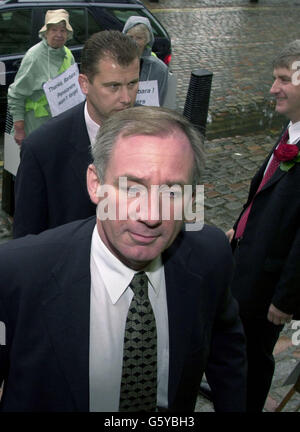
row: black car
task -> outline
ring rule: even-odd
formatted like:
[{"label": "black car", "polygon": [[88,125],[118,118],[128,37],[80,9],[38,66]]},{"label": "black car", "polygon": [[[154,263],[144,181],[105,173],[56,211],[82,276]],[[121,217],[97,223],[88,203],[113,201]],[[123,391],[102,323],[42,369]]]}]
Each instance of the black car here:
[{"label": "black car", "polygon": [[13,81],[23,56],[29,48],[40,41],[38,33],[43,24],[46,10],[62,8],[69,12],[70,22],[74,31],[73,38],[66,43],[72,51],[76,61],[80,64],[80,54],[83,44],[93,33],[107,29],[122,30],[127,19],[134,14],[146,17],[150,20],[155,37],[153,50],[167,65],[171,61],[171,45],[169,36],[166,30],[142,3],[138,0],[108,0],[104,1],[92,0],[87,1],[81,0],[66,1],[46,0],[35,1],[25,0],[0,0],[0,127],[2,131],[5,122],[7,101],[7,88]]}]

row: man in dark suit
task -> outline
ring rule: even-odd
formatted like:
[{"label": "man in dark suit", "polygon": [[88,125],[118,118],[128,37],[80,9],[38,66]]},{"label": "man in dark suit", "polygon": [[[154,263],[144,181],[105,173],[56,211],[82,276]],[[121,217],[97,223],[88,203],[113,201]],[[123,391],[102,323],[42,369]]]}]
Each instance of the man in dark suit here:
[{"label": "man in dark suit", "polygon": [[232,284],[232,291],[239,303],[241,316],[247,340],[248,368],[248,377],[247,410],[253,412],[262,410],[270,388],[275,366],[272,352],[284,324],[300,317],[300,154],[300,82],[296,64],[300,59],[300,40],[296,40],[285,47],[274,61],[274,82],[270,91],[276,100],[276,111],[287,116],[290,122],[278,141],[252,180],[248,199],[240,216],[232,229],[227,234],[232,243],[236,262],[236,267]]},{"label": "man in dark suit", "polygon": [[[159,108],[141,107],[122,111],[107,119],[102,126],[92,150],[94,161],[87,169],[87,184],[90,197],[97,206],[97,217],[70,223],[34,236],[13,240],[0,247],[0,319],[6,327],[6,345],[0,346],[0,382],[5,381],[0,411],[155,411],[194,411],[199,386],[204,370],[214,395],[216,411],[243,411],[245,407],[246,377],[245,343],[236,303],[228,289],[232,272],[232,254],[226,236],[216,228],[205,226],[199,231],[182,231],[187,189],[199,183],[203,160],[202,140],[191,124],[179,114]],[[167,201],[170,212],[168,217],[161,211]]]},{"label": "man in dark suit", "polygon": [[139,72],[139,55],[135,43],[129,38],[117,31],[104,31],[95,34],[86,42],[82,52],[81,73],[79,77],[79,82],[82,90],[86,97],[86,103],[81,104],[54,118],[47,122],[31,134],[24,141],[21,148],[21,162],[17,173],[15,187],[15,208],[13,230],[15,238],[31,233],[37,234],[45,230],[68,222],[87,217],[95,213],[95,206],[91,203],[86,188],[86,169],[91,160],[90,147],[103,120],[115,112],[128,108],[134,105],[138,88]]}]

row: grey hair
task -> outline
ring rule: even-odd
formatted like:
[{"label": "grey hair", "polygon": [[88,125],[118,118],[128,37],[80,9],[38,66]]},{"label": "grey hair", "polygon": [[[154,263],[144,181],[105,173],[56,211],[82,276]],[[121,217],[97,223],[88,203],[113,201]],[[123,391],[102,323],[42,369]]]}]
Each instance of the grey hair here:
[{"label": "grey hair", "polygon": [[291,42],[284,47],[274,59],[273,62],[273,68],[275,69],[281,67],[287,68],[289,69],[293,61],[298,60],[300,60],[300,39],[298,39]]},{"label": "grey hair", "polygon": [[168,136],[178,129],[184,133],[188,139],[194,154],[193,186],[199,184],[204,168],[204,152],[203,137],[193,125],[185,118],[179,114],[166,108],[150,107],[143,106],[130,108],[114,114],[104,121],[100,128],[95,141],[92,147],[92,155],[99,179],[101,183],[105,183],[106,170],[112,153],[113,148],[117,140],[120,136],[125,137],[137,135],[162,136]]},{"label": "grey hair", "polygon": [[148,28],[145,24],[141,23],[139,23],[135,25],[134,26],[127,30],[126,34],[128,34],[129,31],[135,29],[139,32],[147,36],[146,38],[147,40],[146,45],[151,41],[151,37],[150,32]]}]

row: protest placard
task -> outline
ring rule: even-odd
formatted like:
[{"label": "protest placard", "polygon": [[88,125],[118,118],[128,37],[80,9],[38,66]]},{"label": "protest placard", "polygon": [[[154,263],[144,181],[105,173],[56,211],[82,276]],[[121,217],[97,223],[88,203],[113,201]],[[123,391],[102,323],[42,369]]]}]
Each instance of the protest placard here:
[{"label": "protest placard", "polygon": [[139,87],[136,99],[136,103],[138,103],[142,105],[151,106],[159,106],[158,87],[157,80],[153,80],[149,81],[140,81],[139,83]]},{"label": "protest placard", "polygon": [[46,95],[49,105],[52,117],[54,117],[69,109],[85,100],[85,96],[82,92],[78,82],[78,78],[79,72],[77,64],[74,64],[64,72],[53,79],[49,81],[43,85],[43,89]]}]

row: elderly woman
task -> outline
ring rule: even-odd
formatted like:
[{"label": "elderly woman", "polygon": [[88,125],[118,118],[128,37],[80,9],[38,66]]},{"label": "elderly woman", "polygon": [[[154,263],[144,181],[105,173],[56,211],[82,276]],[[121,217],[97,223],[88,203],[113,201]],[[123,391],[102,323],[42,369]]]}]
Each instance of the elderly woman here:
[{"label": "elderly woman", "polygon": [[158,85],[159,101],[161,107],[164,103],[165,97],[167,92],[168,82],[168,67],[152,53],[152,48],[154,41],[154,37],[151,25],[148,18],[137,16],[131,16],[126,22],[123,29],[123,32],[134,39],[138,46],[141,58],[140,81],[146,81],[157,80]]},{"label": "elderly woman", "polygon": [[72,38],[73,30],[69,23],[69,13],[63,9],[57,10],[48,10],[45,17],[45,24],[38,33],[42,41],[30,48],[25,55],[16,76],[13,84],[11,84],[8,90],[8,105],[10,113],[13,117],[14,135],[16,141],[20,146],[26,135],[27,135],[51,117],[48,103],[43,90],[43,84],[66,70],[75,62],[72,53],[68,48],[64,46],[67,40]]}]

